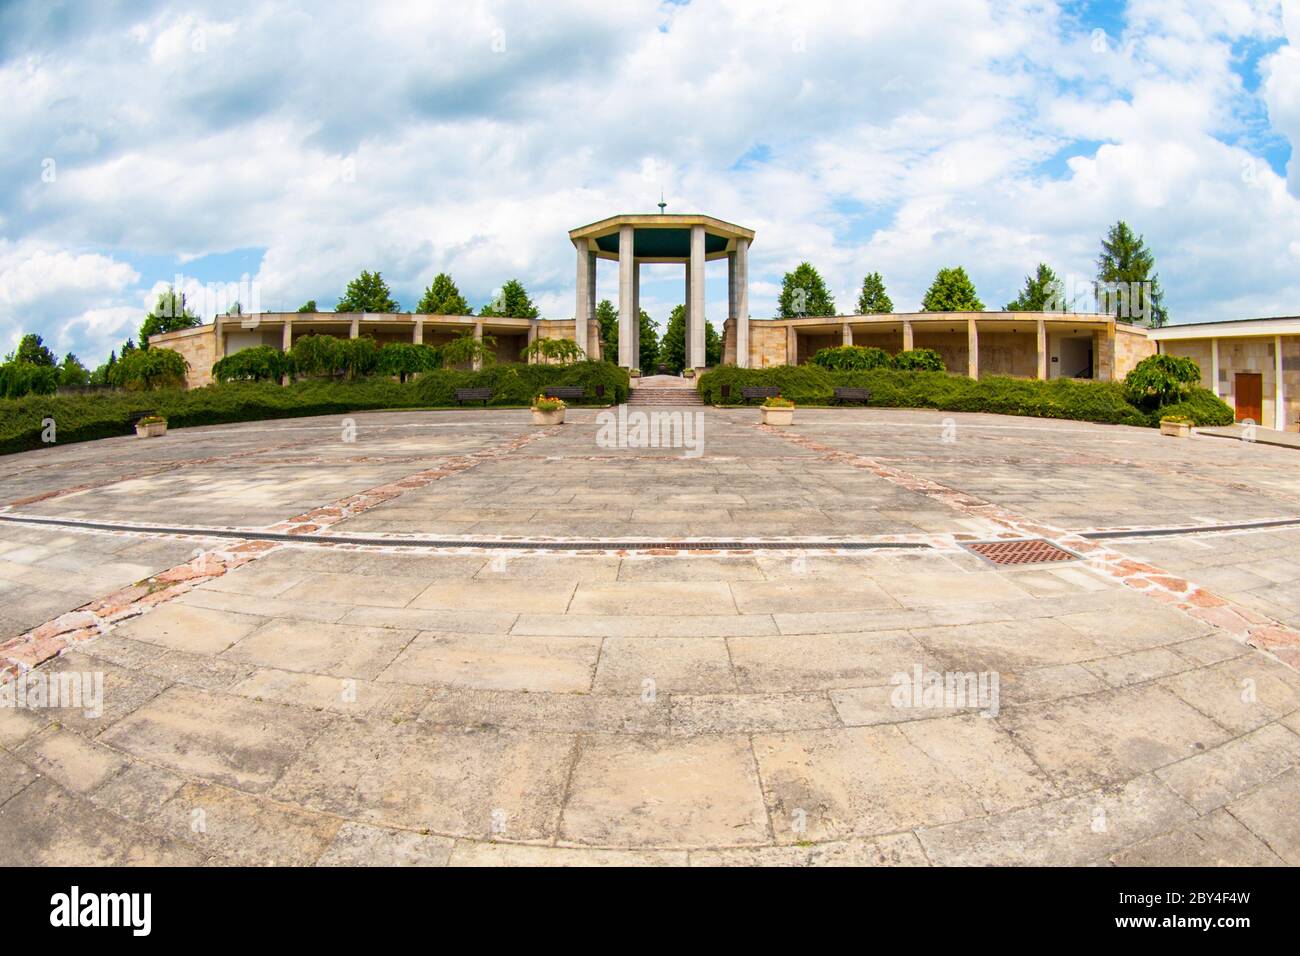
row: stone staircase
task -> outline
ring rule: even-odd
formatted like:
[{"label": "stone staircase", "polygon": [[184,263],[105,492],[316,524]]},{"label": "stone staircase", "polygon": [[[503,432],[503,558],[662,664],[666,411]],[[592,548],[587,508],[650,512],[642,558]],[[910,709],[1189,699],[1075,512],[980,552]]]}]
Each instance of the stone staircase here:
[{"label": "stone staircase", "polygon": [[630,389],[627,405],[632,406],[703,406],[704,402],[695,387],[651,387],[641,386]]}]

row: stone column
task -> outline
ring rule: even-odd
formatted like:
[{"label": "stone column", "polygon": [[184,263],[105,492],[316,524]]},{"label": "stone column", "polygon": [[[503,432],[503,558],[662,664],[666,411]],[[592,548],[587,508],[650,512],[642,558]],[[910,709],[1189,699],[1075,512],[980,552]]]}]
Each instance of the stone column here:
[{"label": "stone column", "polygon": [[360,317],[353,317],[350,324],[349,335],[349,339],[355,339],[360,337]]},{"label": "stone column", "polygon": [[1048,376],[1048,360],[1047,335],[1045,319],[1039,317],[1036,323],[1037,343],[1037,379],[1046,380]]},{"label": "stone column", "polygon": [[853,333],[851,325],[847,322],[843,322],[841,325],[842,346],[853,346]]},{"label": "stone column", "polygon": [[[481,343],[483,341],[484,329],[484,324],[481,320],[474,323],[474,336],[475,340]],[[474,371],[479,371],[482,367],[482,363],[481,358],[476,355],[472,363],[472,367]]]},{"label": "stone column", "polygon": [[968,376],[977,379],[979,374],[978,333],[976,318],[972,315],[968,319]]},{"label": "stone column", "polygon": [[1284,380],[1283,341],[1282,335],[1277,335],[1274,342],[1275,360],[1275,420],[1274,427],[1279,431],[1286,431],[1286,414]]},{"label": "stone column", "polygon": [[736,254],[734,250],[727,253],[727,277],[728,301],[727,318],[734,319],[736,315]]},{"label": "stone column", "polygon": [[[632,344],[631,367],[640,368],[640,342],[641,334],[639,296],[640,274],[640,263],[633,262],[633,301]],[[642,369],[643,374],[647,371]]]},{"label": "stone column", "polygon": [[574,342],[586,352],[588,346],[588,332],[590,320],[594,314],[595,256],[591,251],[586,240],[575,240],[576,260],[576,290]]},{"label": "stone column", "polygon": [[786,355],[786,364],[793,366],[798,364],[798,352],[797,329],[792,325],[788,325],[787,330]]},{"label": "stone column", "polygon": [[[1220,392],[1219,372],[1220,360],[1219,341],[1217,337],[1211,339],[1211,377],[1212,381],[1211,386],[1213,393],[1216,397],[1221,397]],[[1159,344],[1157,341],[1157,347],[1159,350]]]},{"label": "stone column", "polygon": [[739,367],[746,368],[750,365],[748,283],[748,239],[737,239],[734,257],[733,299],[734,303],[736,354],[736,363]]},{"label": "stone column", "polygon": [[[292,318],[286,316],[283,322],[282,331],[282,351],[288,353],[292,346]],[[282,385],[290,384],[291,376],[287,374],[282,377]]]},{"label": "stone column", "polygon": [[622,225],[619,234],[619,299],[618,303],[619,315],[619,346],[618,365],[630,369],[635,363],[633,355],[633,334],[634,264],[634,228],[630,225]]},{"label": "stone column", "polygon": [[902,322],[902,328],[903,350],[907,351],[914,348],[914,332],[912,324],[910,320],[904,319]]},{"label": "stone column", "polygon": [[690,337],[688,343],[688,365],[695,368],[703,368],[706,362],[705,345],[705,231],[703,225],[693,225],[691,229],[690,254],[691,258],[690,289],[691,317]]},{"label": "stone column", "polygon": [[692,286],[692,270],[690,258],[685,261],[684,272],[684,279],[685,283],[683,313],[684,324],[683,349],[684,347],[683,358],[684,367],[690,365],[692,336],[691,332],[692,324],[691,294]]},{"label": "stone column", "polygon": [[415,318],[412,336],[412,343],[416,345],[423,344],[424,323],[422,318]]},{"label": "stone column", "polygon": [[1096,357],[1096,366],[1093,373],[1094,380],[1109,381],[1113,380],[1116,360],[1116,350],[1117,334],[1113,320],[1105,330],[1100,330],[1094,334]]}]

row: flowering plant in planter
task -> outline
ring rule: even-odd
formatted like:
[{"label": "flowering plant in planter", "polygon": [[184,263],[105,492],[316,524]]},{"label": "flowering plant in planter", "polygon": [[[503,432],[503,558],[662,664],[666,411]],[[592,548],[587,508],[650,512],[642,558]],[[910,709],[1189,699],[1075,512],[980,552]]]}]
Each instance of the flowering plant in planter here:
[{"label": "flowering plant in planter", "polygon": [[784,426],[792,424],[795,407],[795,403],[791,400],[778,396],[766,398],[761,407],[762,423],[766,425]]},{"label": "flowering plant in planter", "polygon": [[696,375],[696,370],[692,367],[688,367],[683,370],[682,375],[686,378],[694,378]]},{"label": "flowering plant in planter", "polygon": [[537,425],[550,425],[559,424],[564,421],[566,403],[560,399],[539,395],[534,400],[531,407],[533,423]]},{"label": "flowering plant in planter", "polygon": [[1175,415],[1168,415],[1160,419],[1160,433],[1165,436],[1180,437],[1190,437],[1191,431],[1194,421],[1187,416]]},{"label": "flowering plant in planter", "polygon": [[167,420],[161,416],[153,415],[140,418],[136,424],[136,436],[146,438],[163,436],[167,431]]}]

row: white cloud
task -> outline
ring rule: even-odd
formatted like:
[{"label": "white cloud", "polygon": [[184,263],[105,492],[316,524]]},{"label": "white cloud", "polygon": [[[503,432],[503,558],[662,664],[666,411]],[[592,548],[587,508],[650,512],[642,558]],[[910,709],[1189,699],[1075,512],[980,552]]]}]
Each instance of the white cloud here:
[{"label": "white cloud", "polygon": [[[772,310],[781,274],[803,258],[815,262],[847,309],[864,271],[883,270],[897,308],[913,308],[939,266],[964,263],[991,308],[1003,303],[1040,258],[1071,274],[1089,274],[1102,230],[1123,216],[1152,243],[1175,319],[1239,317],[1241,310],[1294,312],[1293,249],[1300,239],[1295,166],[1290,193],[1252,144],[1267,136],[1300,137],[1300,58],[1288,43],[1261,61],[1259,93],[1241,80],[1241,47],[1295,35],[1296,7],[1244,0],[1133,0],[1123,29],[1098,52],[1089,26],[1047,2],[924,1],[848,8],[835,2],[669,4],[604,2],[380,5],[359,16],[354,6],[249,2],[100,15],[93,25],[54,39],[28,33],[0,65],[0,96],[11,110],[0,130],[0,250],[28,250],[22,262],[0,261],[0,335],[31,327],[102,357],[161,275],[127,265],[137,258],[191,260],[236,249],[265,248],[258,279],[264,308],[292,308],[311,297],[327,308],[361,268],[380,268],[408,309],[435,272],[449,270],[476,304],[511,276],[524,280],[547,315],[572,314],[573,255],[566,229],[621,211],[652,210],[662,187],[673,211],[700,210],[756,228],[750,299],[755,316]],[[643,298],[666,312],[682,293],[670,270],[655,270]],[[41,159],[57,160],[57,180],[41,180]],[[613,269],[601,269],[600,294],[614,294]],[[709,289],[711,312],[720,325],[722,290]],[[61,264],[32,266],[35,250]],[[1268,129],[1251,119],[1267,105]]]}]

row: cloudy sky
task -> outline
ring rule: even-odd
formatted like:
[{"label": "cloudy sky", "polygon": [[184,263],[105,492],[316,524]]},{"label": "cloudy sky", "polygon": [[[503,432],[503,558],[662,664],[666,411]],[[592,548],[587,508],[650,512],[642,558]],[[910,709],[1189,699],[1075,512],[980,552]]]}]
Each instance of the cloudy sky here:
[{"label": "cloudy sky", "polygon": [[[365,268],[381,270],[406,310],[437,271],[449,271],[477,307],[509,277],[523,280],[546,317],[573,314],[574,255],[565,231],[618,212],[653,212],[662,188],[670,212],[704,212],[757,230],[751,262],[751,314],[771,316],[782,273],[807,258],[822,271],[846,312],[866,271],[881,271],[898,310],[914,309],[939,266],[964,264],[988,308],[1001,308],[1040,259],[1080,284],[1093,275],[1100,235],[1123,217],[1152,245],[1173,322],[1300,313],[1300,171],[1291,158],[1300,127],[1300,0],[1138,0],[1108,3],[927,0],[666,3],[653,0],[449,3],[39,2],[0,9],[0,349],[30,330],[92,365],[135,330],[156,287],[180,275],[195,288],[248,281],[264,310],[293,309],[310,298],[331,309],[349,279]],[[681,267],[644,267],[643,305],[660,322],[682,297]],[[725,265],[709,265],[707,313],[718,325],[725,312]],[[601,263],[599,295],[616,296],[616,265]]]}]

